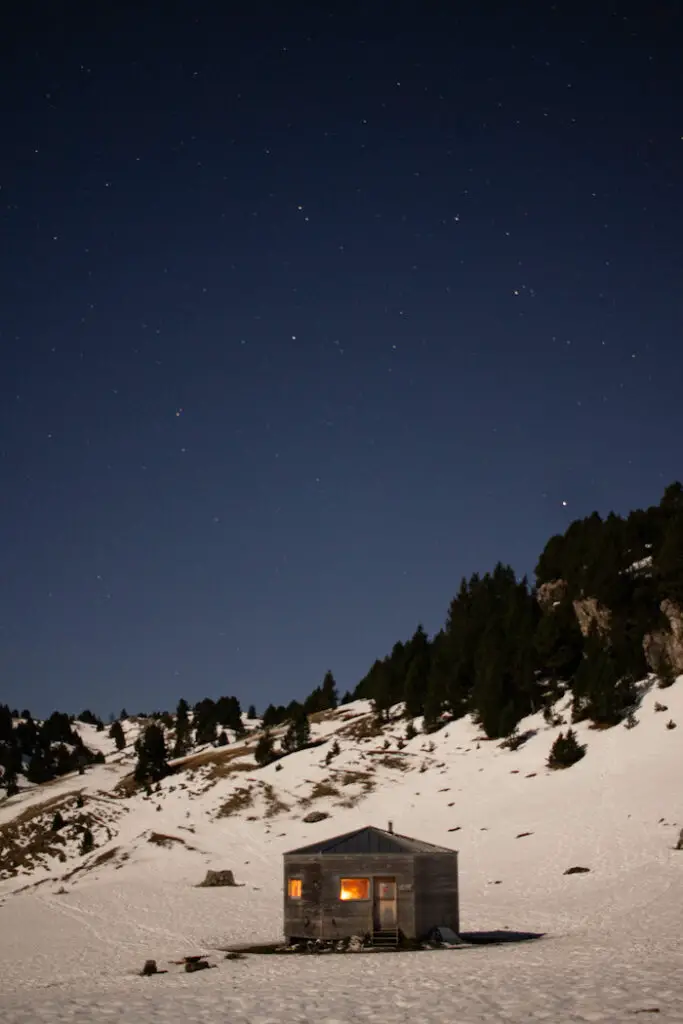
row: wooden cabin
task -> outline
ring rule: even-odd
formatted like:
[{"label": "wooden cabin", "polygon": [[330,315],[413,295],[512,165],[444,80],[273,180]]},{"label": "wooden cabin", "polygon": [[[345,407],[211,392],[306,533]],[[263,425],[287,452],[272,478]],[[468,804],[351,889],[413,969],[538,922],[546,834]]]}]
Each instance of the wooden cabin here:
[{"label": "wooden cabin", "polygon": [[396,945],[402,939],[421,940],[438,927],[450,928],[457,935],[459,928],[458,852],[394,833],[390,822],[389,831],[369,826],[284,853],[284,933],[289,941],[314,939],[333,940],[370,935],[375,945]]}]

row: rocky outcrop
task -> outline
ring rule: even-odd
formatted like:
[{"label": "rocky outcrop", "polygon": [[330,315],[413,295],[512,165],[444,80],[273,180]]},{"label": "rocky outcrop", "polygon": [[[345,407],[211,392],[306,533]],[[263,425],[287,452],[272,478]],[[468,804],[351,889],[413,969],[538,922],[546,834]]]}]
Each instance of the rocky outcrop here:
[{"label": "rocky outcrop", "polygon": [[658,630],[646,635],[643,640],[643,647],[648,664],[653,671],[659,673],[672,672],[676,675],[683,674],[683,610],[670,600],[666,599],[661,602],[660,609],[668,621],[668,629]]},{"label": "rocky outcrop", "polygon": [[592,627],[595,623],[599,631],[603,636],[609,633],[611,618],[610,610],[593,597],[588,597],[574,600],[573,606],[581,632],[585,638],[590,632]]},{"label": "rocky outcrop", "polygon": [[566,581],[562,579],[557,579],[542,584],[538,587],[536,595],[537,600],[543,611],[550,609],[560,603],[566,596],[568,587]]},{"label": "rocky outcrop", "polygon": [[[609,633],[611,618],[610,610],[603,605],[594,597],[585,597],[572,600],[573,606],[580,629],[584,637],[588,635],[593,624],[596,624],[601,634],[605,635]],[[545,612],[551,611],[565,600],[568,593],[568,583],[563,579],[559,578],[540,585],[537,590],[536,597],[541,609]]]}]

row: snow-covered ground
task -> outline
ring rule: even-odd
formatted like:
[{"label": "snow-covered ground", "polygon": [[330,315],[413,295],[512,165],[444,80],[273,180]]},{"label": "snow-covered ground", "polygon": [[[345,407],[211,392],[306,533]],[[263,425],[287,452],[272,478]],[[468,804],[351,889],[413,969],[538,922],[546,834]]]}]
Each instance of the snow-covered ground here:
[{"label": "snow-covered ground", "polygon": [[[107,764],[20,795],[0,805],[0,827],[36,811],[40,801],[64,798],[64,819],[76,816],[76,793],[95,818],[96,850],[85,857],[68,845],[64,864],[55,858],[0,881],[0,1020],[5,1024],[118,1021],[171,1023],[227,1020],[234,1024],[370,1022],[374,1024],[511,1021],[626,1021],[636,1014],[683,1022],[683,852],[674,849],[683,820],[683,677],[671,688],[645,694],[636,727],[599,731],[575,727],[587,757],[566,771],[548,772],[544,762],[557,731],[537,716],[519,727],[538,731],[516,752],[480,739],[469,718],[400,744],[406,723],[393,723],[382,736],[359,739],[348,735],[368,709],[361,701],[314,725],[314,736],[328,741],[258,770],[238,743],[215,754],[236,759],[211,761],[212,751],[164,781],[159,792],[113,800],[110,793],[132,765],[130,752],[108,758]],[[426,952],[295,957],[257,956],[226,962],[221,947],[240,941],[277,941],[282,935],[282,852],[318,838],[369,824],[385,827],[390,819],[396,831],[460,849],[461,922],[463,934],[496,930],[544,934],[539,940]],[[208,868],[232,868],[239,888],[196,888]],[[206,952],[218,969],[188,975],[168,961]],[[137,976],[144,960],[153,958],[170,973],[148,979]],[[330,818],[312,825],[302,820],[309,809],[328,811]],[[153,832],[172,837],[163,846],[149,840]],[[341,751],[325,763],[336,734]],[[588,873],[564,874],[572,866],[588,867]]]}]

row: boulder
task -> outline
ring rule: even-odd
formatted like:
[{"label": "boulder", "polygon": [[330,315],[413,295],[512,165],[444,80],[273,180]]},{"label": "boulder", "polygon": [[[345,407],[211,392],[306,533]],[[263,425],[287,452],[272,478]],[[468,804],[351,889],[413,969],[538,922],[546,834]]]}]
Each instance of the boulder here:
[{"label": "boulder", "polygon": [[207,870],[206,877],[199,885],[199,887],[213,887],[228,886],[232,887],[236,886],[234,875],[232,870],[221,870],[215,871],[211,870]]},{"label": "boulder", "polygon": [[185,964],[185,972],[191,973],[216,966],[217,965],[212,965],[202,959],[200,960],[188,960]]},{"label": "boulder", "polygon": [[311,811],[302,819],[304,823],[316,823],[320,821],[324,820],[330,817],[329,813],[320,811]]}]

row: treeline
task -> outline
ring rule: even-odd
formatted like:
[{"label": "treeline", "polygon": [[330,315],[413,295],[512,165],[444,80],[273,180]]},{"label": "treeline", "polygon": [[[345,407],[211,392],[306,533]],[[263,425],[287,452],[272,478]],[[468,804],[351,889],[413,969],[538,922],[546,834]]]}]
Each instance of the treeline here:
[{"label": "treeline", "polygon": [[[308,716],[312,714],[335,709],[340,702],[338,695],[336,683],[332,672],[328,671],[325,675],[322,684],[314,689],[302,702],[293,700],[287,705],[276,705],[271,704],[265,709],[262,720],[263,726],[267,728],[275,727],[287,722],[295,721],[303,715]],[[347,692],[342,699],[341,704],[353,699],[352,694]]]},{"label": "treeline", "polygon": [[[589,719],[597,725],[611,726],[625,717],[638,699],[634,683],[648,673],[643,643],[646,634],[670,628],[660,606],[665,599],[683,607],[683,488],[678,482],[667,488],[659,505],[622,517],[612,514],[603,519],[597,513],[573,523],[564,534],[550,538],[538,561],[536,588],[525,578],[518,581],[512,568],[499,563],[491,573],[464,580],[449,607],[445,626],[430,640],[420,625],[408,642],[397,642],[388,656],[375,662],[352,696],[371,700],[380,719],[392,706],[403,702],[407,719],[423,716],[425,732],[433,731],[445,720],[472,713],[490,739],[510,735],[522,718],[543,708],[547,711],[566,687],[573,689],[573,721]],[[579,628],[574,602],[594,598],[603,620],[595,616],[586,638]],[[542,584],[557,584],[546,607],[539,600]],[[662,657],[657,669],[664,684],[671,681],[671,668]]]},{"label": "treeline", "polygon": [[18,791],[18,778],[21,774],[31,783],[43,783],[69,772],[78,771],[82,773],[89,764],[104,763],[104,756],[99,752],[92,752],[84,743],[78,731],[73,728],[73,717],[56,711],[43,722],[36,722],[28,710],[23,710],[20,716],[6,705],[0,705],[0,767],[2,771],[0,783],[9,797]]},{"label": "treeline", "polygon": [[[137,762],[134,776],[137,781],[148,785],[161,779],[169,772],[168,759],[184,756],[196,746],[209,743],[220,747],[230,742],[225,729],[232,730],[236,739],[244,736],[247,730],[243,720],[239,701],[234,697],[222,697],[215,701],[207,697],[192,707],[181,697],[174,716],[164,712],[154,713],[153,720],[136,741]],[[255,753],[258,764],[265,764],[283,754],[302,749],[310,742],[309,714],[335,709],[339,703],[335,681],[331,672],[327,672],[322,682],[303,702],[293,701],[286,706],[270,706],[265,710],[262,721],[264,730],[258,741]],[[120,749],[126,743],[121,722],[117,721],[111,725],[110,734]],[[286,722],[290,724],[280,741],[278,753],[275,749],[275,740],[270,729]],[[247,711],[247,720],[256,720],[256,710],[252,704]],[[171,729],[175,731],[172,741],[165,731]]]},{"label": "treeline", "polygon": [[[664,601],[683,609],[683,486],[676,482],[667,487],[659,504],[621,517],[611,513],[604,519],[597,513],[572,523],[564,534],[550,538],[538,560],[535,585],[517,577],[511,567],[500,563],[491,572],[464,579],[449,606],[444,627],[430,638],[420,625],[409,640],[397,642],[387,656],[376,661],[354,690],[340,700],[332,672],[304,700],[266,707],[262,720],[265,731],[258,754],[262,764],[276,755],[271,729],[289,723],[279,748],[281,753],[303,748],[310,740],[308,717],[356,698],[371,699],[378,719],[386,719],[389,709],[402,703],[406,719],[422,718],[425,732],[436,730],[445,721],[471,713],[490,738],[510,737],[523,717],[542,709],[549,717],[556,698],[571,688],[573,721],[588,720],[604,727],[625,719],[637,702],[636,682],[648,673],[643,641],[647,633],[668,631],[671,623],[661,609]],[[86,749],[69,716],[56,712],[39,725],[26,710],[18,714],[0,705],[0,785],[14,793],[19,773],[38,783],[103,759]],[[174,714],[161,711],[136,717],[150,720],[137,744],[139,780],[159,778],[167,771],[167,758],[184,756],[198,745],[228,743],[228,729],[238,738],[246,732],[239,700],[228,696],[203,699],[192,706],[181,698]],[[592,605],[590,630],[584,637],[577,621],[575,602]],[[108,730],[120,750],[125,746],[125,708]],[[661,654],[656,669],[663,686],[673,680],[672,667]],[[78,718],[102,730],[101,719],[85,710]],[[257,719],[253,704],[246,719]]]}]

